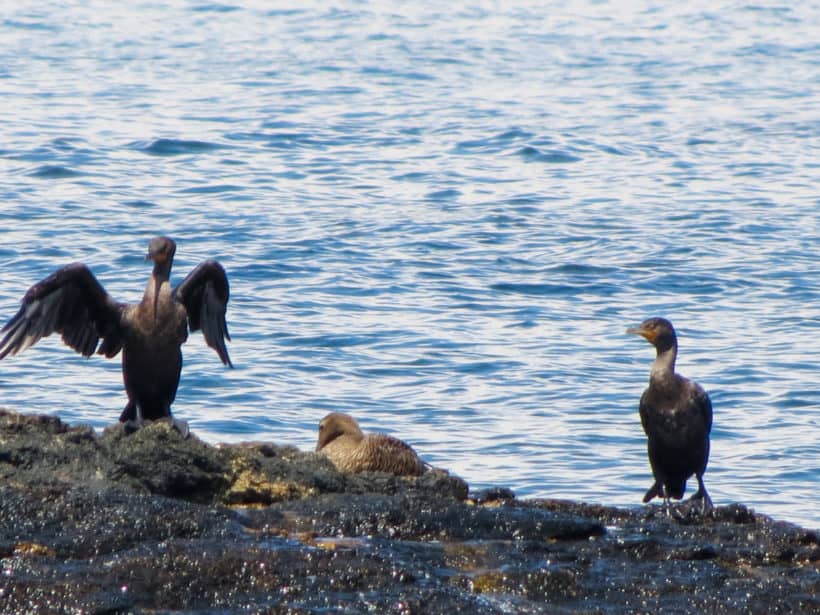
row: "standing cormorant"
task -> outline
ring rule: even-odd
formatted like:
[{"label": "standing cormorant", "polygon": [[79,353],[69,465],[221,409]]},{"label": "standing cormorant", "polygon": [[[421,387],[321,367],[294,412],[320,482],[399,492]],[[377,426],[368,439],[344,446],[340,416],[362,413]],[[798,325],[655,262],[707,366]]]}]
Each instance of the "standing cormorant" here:
[{"label": "standing cormorant", "polygon": [[328,457],[338,471],[345,473],[357,473],[367,471],[383,472],[398,475],[420,475],[425,472],[425,464],[418,457],[413,449],[403,441],[384,434],[363,434],[356,420],[349,415],[335,412],[327,415],[320,422],[316,452]]},{"label": "standing cormorant", "polygon": [[656,347],[657,355],[650,372],[649,385],[640,398],[639,411],[643,428],[648,438],[648,454],[655,481],[642,500],[645,504],[655,497],[662,497],[668,510],[669,498],[682,499],[688,479],[694,474],[698,482],[698,490],[690,499],[702,500],[704,512],[713,505],[704,485],[703,476],[707,466],[710,448],[710,433],[712,422],[712,405],[707,393],[695,382],[674,372],[677,350],[677,341],[674,328],[668,320],[656,317],[647,319],[637,327],[628,329],[627,333],[641,335]]},{"label": "standing cormorant", "polygon": [[[146,260],[153,260],[154,266],[141,301],[136,304],[117,303],[105,290],[85,264],[75,263],[59,269],[30,288],[23,298],[21,308],[0,332],[5,334],[0,344],[0,359],[17,354],[53,332],[60,333],[65,343],[86,358],[96,352],[110,358],[122,350],[123,377],[128,400],[119,420],[140,427],[143,421],[169,417],[179,382],[182,364],[181,346],[187,339],[188,330],[202,330],[207,344],[215,350],[224,364],[232,367],[225,344],[226,339],[230,340],[225,319],[229,290],[227,276],[222,266],[214,260],[206,260],[200,264],[173,290],[169,281],[176,245],[169,237],[156,237],[150,241]],[[173,421],[180,431],[187,434],[185,423]]]}]

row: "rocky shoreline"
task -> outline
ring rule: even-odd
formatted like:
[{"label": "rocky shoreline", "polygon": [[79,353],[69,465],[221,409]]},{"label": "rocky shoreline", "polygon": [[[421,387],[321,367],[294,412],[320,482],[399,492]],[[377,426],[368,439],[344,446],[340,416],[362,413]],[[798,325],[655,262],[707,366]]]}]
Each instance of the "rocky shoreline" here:
[{"label": "rocky shoreline", "polygon": [[739,504],[718,507],[707,519],[693,514],[670,520],[657,506],[622,509],[555,500],[518,500],[505,488],[470,494],[466,482],[439,469],[411,479],[379,474],[349,476],[338,473],[325,458],[290,447],[257,443],[211,446],[193,436],[187,439],[161,421],[129,435],[119,424],[97,434],[86,426],[68,426],[55,417],[23,415],[0,409],[0,611],[4,613],[243,613],[646,613],[673,612],[820,613],[820,534],[761,515]]}]

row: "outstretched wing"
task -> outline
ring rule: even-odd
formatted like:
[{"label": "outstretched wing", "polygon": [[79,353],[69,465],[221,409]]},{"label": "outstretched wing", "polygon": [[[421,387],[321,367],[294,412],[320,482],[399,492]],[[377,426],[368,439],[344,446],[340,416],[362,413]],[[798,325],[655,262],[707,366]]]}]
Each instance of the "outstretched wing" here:
[{"label": "outstretched wing", "polygon": [[0,359],[21,352],[41,339],[55,332],[60,333],[64,342],[83,356],[90,356],[96,351],[101,338],[98,352],[109,357],[116,355],[122,347],[122,334],[121,315],[124,305],[116,302],[110,297],[88,268],[83,263],[75,263],[59,269],[30,288],[24,297],[19,311],[0,331],[4,335],[0,344]]},{"label": "outstretched wing", "polygon": [[174,290],[176,300],[183,304],[187,312],[190,331],[202,330],[207,344],[215,350],[224,364],[233,367],[226,348],[225,339],[230,340],[225,318],[229,292],[229,285],[225,269],[215,260],[206,260],[193,269],[189,274]]}]

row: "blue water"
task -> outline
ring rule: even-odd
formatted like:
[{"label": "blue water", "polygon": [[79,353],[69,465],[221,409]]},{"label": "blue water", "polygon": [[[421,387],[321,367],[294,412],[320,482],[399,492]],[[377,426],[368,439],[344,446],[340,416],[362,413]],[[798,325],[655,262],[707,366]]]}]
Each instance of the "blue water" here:
[{"label": "blue water", "polygon": [[[149,237],[162,232],[177,238],[176,280],[204,258],[217,257],[230,273],[232,295],[228,314],[234,370],[226,370],[198,334],[189,339],[175,413],[207,441],[268,440],[313,449],[318,421],[327,411],[350,411],[367,430],[387,431],[412,443],[426,460],[462,475],[474,487],[507,484],[520,494],[636,506],[651,480],[637,408],[654,352],[644,340],[624,334],[627,327],[656,314],[673,319],[680,336],[679,370],[707,388],[716,410],[707,485],[716,504],[740,501],[779,518],[820,528],[820,162],[820,13],[807,4],[542,2],[473,3],[451,7],[435,2],[373,3],[343,0],[333,3],[209,2],[49,2],[4,4],[0,14],[0,321],[12,316],[28,286],[65,263],[84,260],[117,300],[137,301],[150,271],[142,259]],[[102,428],[116,419],[125,401],[118,362],[76,356],[55,336],[0,364],[0,405]]]}]

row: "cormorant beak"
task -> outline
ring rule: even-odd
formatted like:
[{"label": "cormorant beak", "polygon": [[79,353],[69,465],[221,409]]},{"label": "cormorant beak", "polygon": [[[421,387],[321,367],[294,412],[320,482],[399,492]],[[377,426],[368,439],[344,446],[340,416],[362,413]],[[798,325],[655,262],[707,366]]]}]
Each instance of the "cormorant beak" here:
[{"label": "cormorant beak", "polygon": [[639,326],[637,327],[632,327],[626,330],[626,334],[632,334],[639,335],[647,339],[650,343],[654,342],[655,338],[657,337],[654,331],[645,329]]}]

